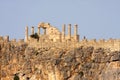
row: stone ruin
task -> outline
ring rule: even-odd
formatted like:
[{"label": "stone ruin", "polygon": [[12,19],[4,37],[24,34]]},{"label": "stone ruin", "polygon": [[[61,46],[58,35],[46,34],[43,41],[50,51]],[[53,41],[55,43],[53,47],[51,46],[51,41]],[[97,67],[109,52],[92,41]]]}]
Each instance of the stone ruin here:
[{"label": "stone ruin", "polygon": [[[28,31],[29,33],[28,27],[26,27],[25,32],[25,40],[20,38],[17,42],[16,39],[9,40],[9,36],[3,36],[5,37],[0,36],[0,60],[1,58],[0,67],[0,79],[3,80],[13,80],[15,77],[15,75],[19,76],[20,80],[119,80],[120,78],[120,39],[112,39],[106,40],[102,39],[97,41],[96,39],[90,40],[89,40],[84,37],[84,39],[83,40],[79,40],[79,36],[77,32],[77,25],[74,26],[74,35],[71,35],[71,24],[68,25],[68,34],[66,35],[65,29],[65,25],[63,25],[62,32],[61,32],[56,28],[52,26],[48,23],[40,23],[38,26],[38,31],[36,34],[33,26],[31,29],[31,33],[29,36]],[[42,35],[41,31],[41,27],[44,31]],[[31,35],[33,35],[36,37],[31,37]],[[37,34],[37,37],[34,35]]]},{"label": "stone ruin", "polygon": [[[67,29],[68,31],[66,31],[66,27],[65,23],[62,27],[62,32],[60,32],[57,28],[53,26],[49,23],[46,23],[42,22],[38,24],[38,28],[36,33],[33,26],[31,28],[31,34],[29,34],[29,30],[28,25],[25,29],[25,39],[19,39],[17,42],[16,39],[9,40],[9,36],[0,36],[0,42],[6,42],[4,43],[9,42],[21,44],[19,43],[26,43],[30,45],[28,46],[33,46],[38,48],[45,47],[49,48],[51,47],[66,48],[70,48],[82,46],[93,46],[94,48],[98,48],[100,47],[109,49],[113,51],[120,50],[120,39],[114,39],[110,38],[109,40],[102,39],[98,40],[95,39],[89,40],[85,37],[82,39],[78,39],[80,38],[78,32],[78,26],[76,23],[74,26],[74,33],[72,36],[71,31],[71,24],[68,24]],[[37,37],[38,38],[30,37],[33,36]],[[67,34],[65,33],[67,32]]]},{"label": "stone ruin", "polygon": [[[75,34],[71,35],[71,24],[68,24],[68,28],[67,26],[68,31],[67,31],[68,33],[66,34],[66,27],[65,23],[62,27],[62,32],[61,32],[55,27],[51,25],[49,24],[51,23],[47,23],[41,22],[43,23],[39,23],[38,26],[38,30],[36,34],[38,35],[38,39],[33,38],[28,34],[29,30],[28,31],[28,26],[26,27],[25,32],[25,42],[26,42],[32,46],[39,47],[51,47],[56,46],[57,48],[59,44],[59,48],[67,47],[70,48],[82,46],[94,46],[96,48],[102,47],[103,48],[109,48],[114,51],[116,50],[120,50],[120,39],[111,39],[107,40],[101,39],[97,41],[96,39],[91,40],[87,40],[85,36],[83,39],[83,40],[78,39],[80,38],[78,32],[78,26],[76,23],[74,26],[74,33]],[[35,34],[34,27],[32,27],[31,30],[31,35],[34,35]],[[41,29],[43,29],[43,34],[41,33]]]},{"label": "stone ruin", "polygon": [[[68,35],[65,34],[66,31],[65,30],[66,26],[64,24],[62,27],[62,32],[61,32],[56,28],[55,27],[50,25],[50,23],[42,23],[44,22],[38,24],[38,32],[37,33],[39,37],[39,41],[50,42],[50,41],[55,42],[60,42],[69,41],[73,41],[78,42],[79,40],[79,36],[77,32],[77,27],[79,26],[75,25],[74,28],[74,34],[72,37],[71,32],[71,24],[68,25]],[[29,38],[28,31],[28,27],[26,27],[25,32],[25,42],[33,42],[33,38],[32,40],[30,36]],[[34,27],[32,27],[31,30],[31,35],[35,34],[34,31]],[[40,29],[43,29],[44,30],[44,34],[39,33],[41,32]]]}]

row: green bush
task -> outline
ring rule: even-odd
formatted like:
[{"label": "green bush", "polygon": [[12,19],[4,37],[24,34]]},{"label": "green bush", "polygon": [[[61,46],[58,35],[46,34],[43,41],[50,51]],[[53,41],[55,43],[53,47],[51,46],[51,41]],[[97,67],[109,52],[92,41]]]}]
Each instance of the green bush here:
[{"label": "green bush", "polygon": [[79,72],[79,76],[81,77],[85,74],[82,72],[83,71]]},{"label": "green bush", "polygon": [[30,37],[34,38],[35,39],[39,40],[39,36],[36,32],[35,34],[30,35]]},{"label": "green bush", "polygon": [[20,80],[18,75],[16,74],[15,73],[14,80]]}]

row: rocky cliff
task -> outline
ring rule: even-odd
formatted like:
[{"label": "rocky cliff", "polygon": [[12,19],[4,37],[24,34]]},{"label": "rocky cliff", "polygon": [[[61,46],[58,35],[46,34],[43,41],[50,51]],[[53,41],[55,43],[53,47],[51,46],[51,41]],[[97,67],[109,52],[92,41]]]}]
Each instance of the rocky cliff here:
[{"label": "rocky cliff", "polygon": [[102,48],[94,49],[94,47],[90,46],[89,47],[83,46],[82,46],[75,48],[67,49],[69,48],[58,48],[54,47],[48,48],[42,48],[30,47],[28,44],[24,43],[19,44],[15,43],[0,43],[0,65],[1,71],[0,76],[1,80],[12,80],[16,77],[15,76],[19,77],[20,80],[120,80],[120,51],[110,51],[110,49],[106,49]]}]

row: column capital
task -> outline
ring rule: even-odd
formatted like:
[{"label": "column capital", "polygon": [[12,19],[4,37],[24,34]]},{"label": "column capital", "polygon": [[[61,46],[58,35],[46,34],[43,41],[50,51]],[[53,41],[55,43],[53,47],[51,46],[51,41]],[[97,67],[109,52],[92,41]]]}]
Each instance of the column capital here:
[{"label": "column capital", "polygon": [[64,26],[66,26],[66,24],[61,25]]},{"label": "column capital", "polygon": [[78,26],[78,24],[74,24],[74,26]]},{"label": "column capital", "polygon": [[68,24],[68,26],[71,26],[71,24]]}]

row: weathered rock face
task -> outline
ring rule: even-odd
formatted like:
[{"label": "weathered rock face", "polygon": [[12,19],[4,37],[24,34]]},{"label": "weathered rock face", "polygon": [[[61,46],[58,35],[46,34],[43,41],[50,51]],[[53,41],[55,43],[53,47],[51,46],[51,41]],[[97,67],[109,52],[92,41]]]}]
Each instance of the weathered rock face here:
[{"label": "weathered rock face", "polygon": [[23,43],[17,45],[10,43],[3,43],[5,44],[0,44],[0,62],[1,72],[0,76],[2,80],[13,80],[15,76],[15,75],[19,76],[20,80],[120,80],[120,51],[116,51],[112,52],[108,49],[99,48],[97,49],[93,49],[95,48],[91,46],[89,47],[81,46],[77,48],[72,49],[62,48],[57,48],[53,47],[49,48],[41,48],[29,47],[27,44]]}]

